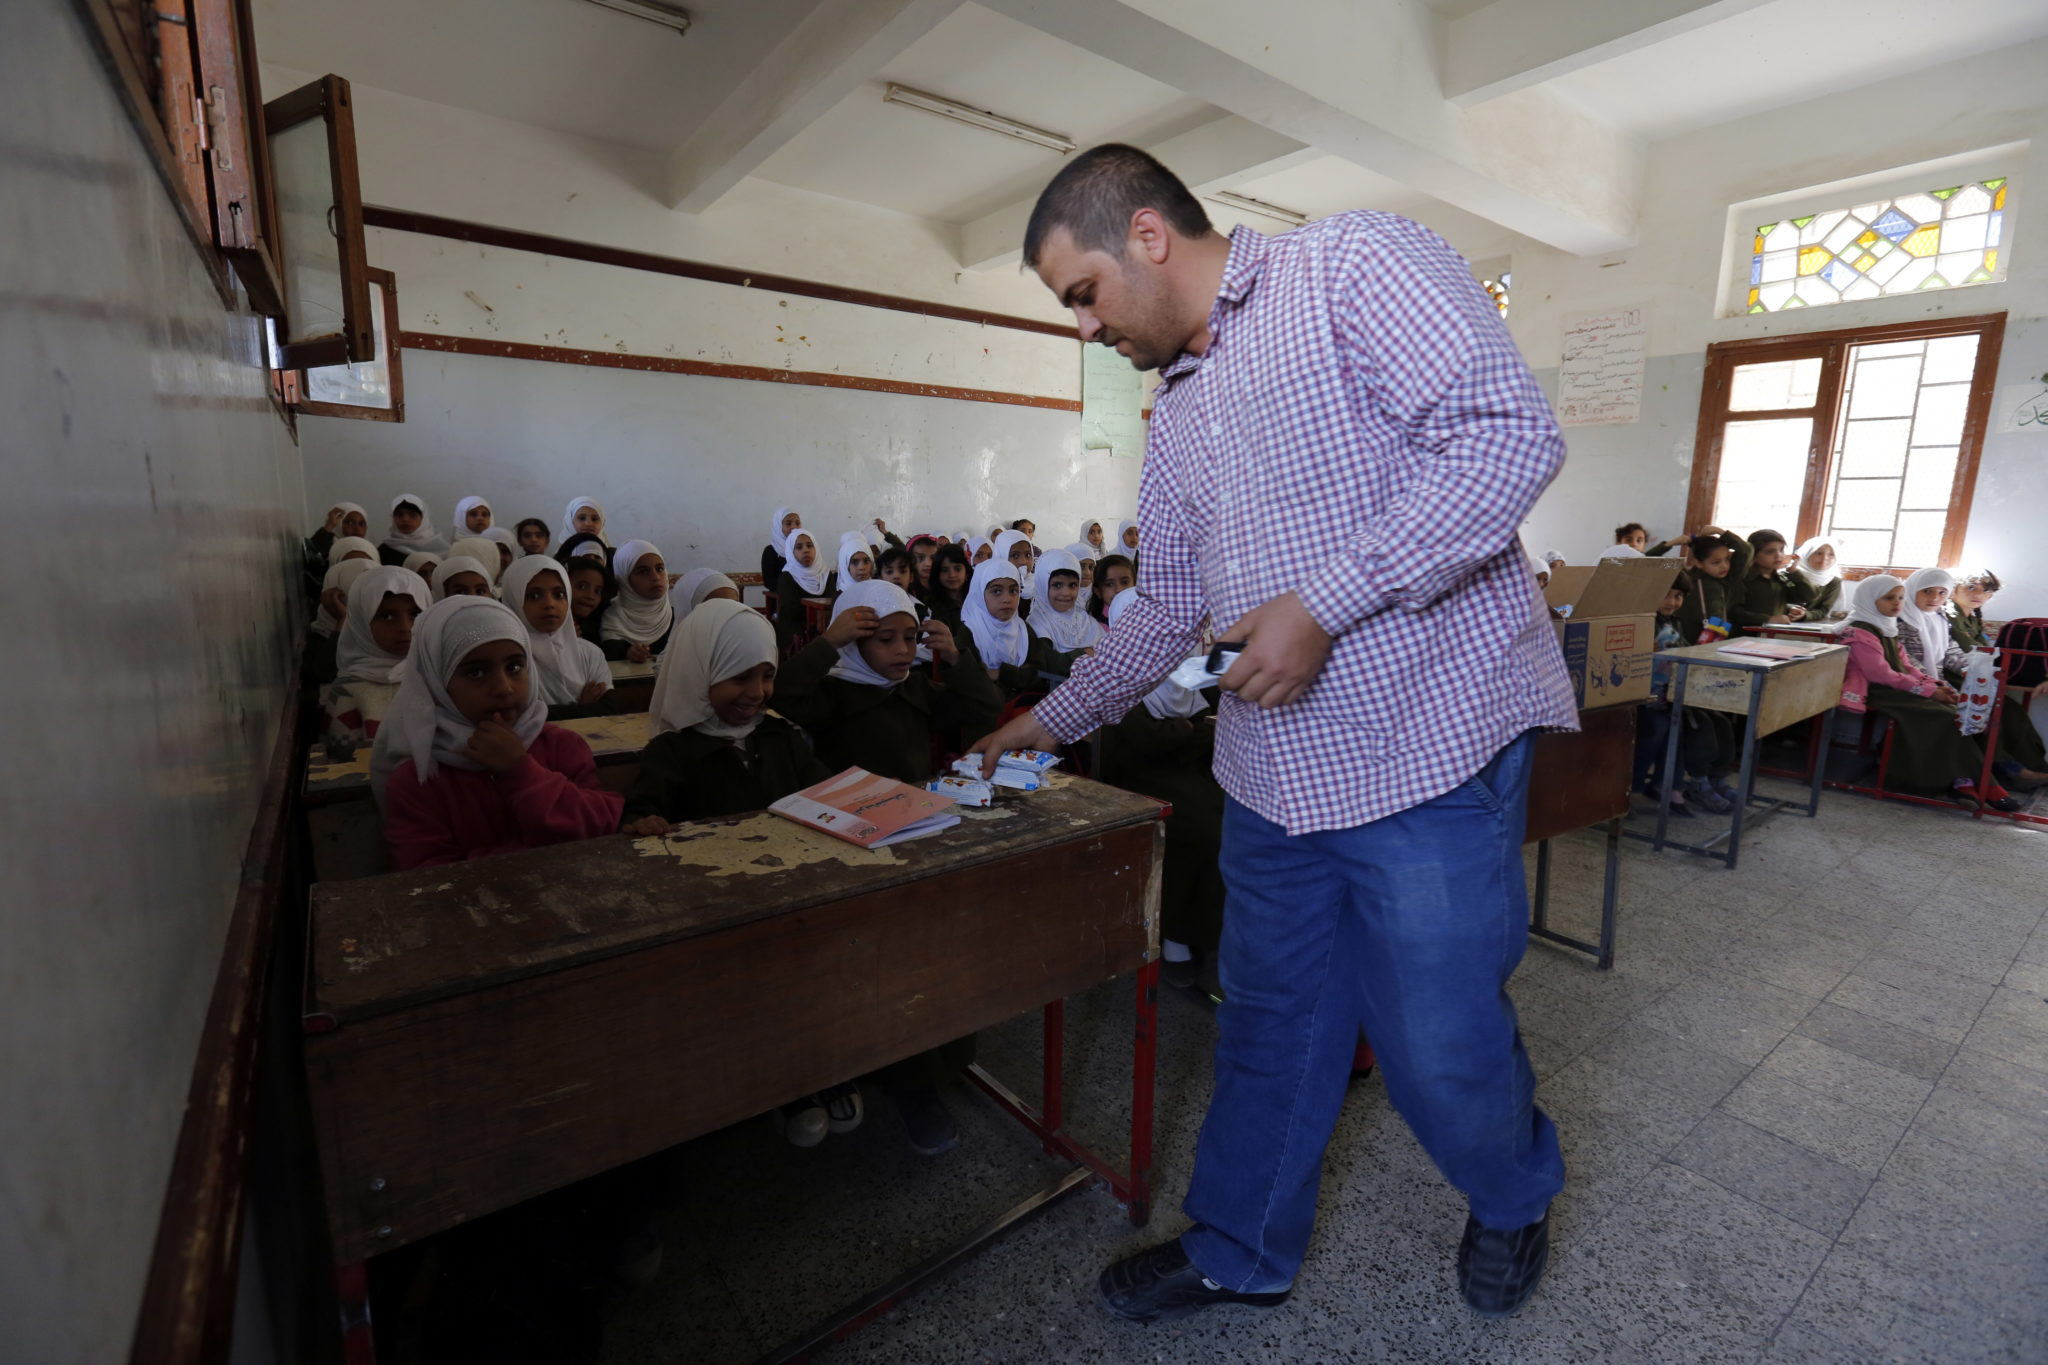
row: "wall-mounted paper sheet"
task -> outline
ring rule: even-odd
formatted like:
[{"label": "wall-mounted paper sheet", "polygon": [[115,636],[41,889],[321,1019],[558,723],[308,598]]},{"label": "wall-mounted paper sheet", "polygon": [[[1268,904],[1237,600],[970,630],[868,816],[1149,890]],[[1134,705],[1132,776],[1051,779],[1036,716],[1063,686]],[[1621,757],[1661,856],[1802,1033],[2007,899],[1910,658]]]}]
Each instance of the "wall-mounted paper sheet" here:
[{"label": "wall-mounted paper sheet", "polygon": [[1566,318],[1556,414],[1565,427],[1637,422],[1640,414],[1647,332],[1646,310],[1635,307]]}]

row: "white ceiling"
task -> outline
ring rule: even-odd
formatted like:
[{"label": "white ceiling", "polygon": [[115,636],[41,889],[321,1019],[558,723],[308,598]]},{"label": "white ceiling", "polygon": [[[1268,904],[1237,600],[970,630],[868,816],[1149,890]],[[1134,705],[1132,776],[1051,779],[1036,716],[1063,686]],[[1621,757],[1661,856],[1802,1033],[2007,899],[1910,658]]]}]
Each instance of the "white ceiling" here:
[{"label": "white ceiling", "polygon": [[1216,119],[1222,111],[1083,50],[977,6],[967,5],[948,17],[871,80],[776,153],[757,173],[763,179],[945,222],[965,222],[1038,190],[1063,162],[1059,153],[882,99],[890,82],[933,93],[1062,135],[1084,147],[1109,141],[1151,144]]}]

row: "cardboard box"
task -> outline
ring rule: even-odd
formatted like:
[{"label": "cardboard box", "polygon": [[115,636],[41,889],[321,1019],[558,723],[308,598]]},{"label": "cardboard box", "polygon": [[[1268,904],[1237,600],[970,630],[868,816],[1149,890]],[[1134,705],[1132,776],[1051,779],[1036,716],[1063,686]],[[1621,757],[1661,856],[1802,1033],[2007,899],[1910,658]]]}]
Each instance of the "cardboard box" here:
[{"label": "cardboard box", "polygon": [[1655,612],[1682,566],[1676,558],[1645,558],[1603,561],[1594,566],[1564,566],[1553,571],[1544,594],[1552,610],[1567,610],[1567,618],[1554,621],[1578,707],[1586,709],[1645,701],[1650,695],[1656,627]]}]

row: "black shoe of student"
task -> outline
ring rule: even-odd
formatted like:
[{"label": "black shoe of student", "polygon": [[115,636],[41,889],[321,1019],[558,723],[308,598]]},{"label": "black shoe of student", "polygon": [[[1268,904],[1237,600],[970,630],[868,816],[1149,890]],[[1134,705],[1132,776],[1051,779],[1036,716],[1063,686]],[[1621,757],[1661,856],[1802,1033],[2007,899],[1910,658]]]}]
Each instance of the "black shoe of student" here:
[{"label": "black shoe of student", "polygon": [[1178,1238],[1109,1265],[1098,1279],[1098,1293],[1107,1311],[1127,1321],[1142,1322],[1180,1318],[1209,1307],[1230,1303],[1273,1308],[1288,1300],[1292,1288],[1270,1293],[1242,1293],[1222,1288],[1206,1278],[1184,1253]]},{"label": "black shoe of student", "polygon": [[1201,985],[1200,959],[1192,958],[1179,961],[1161,960],[1161,978],[1168,985],[1184,991],[1197,989]]},{"label": "black shoe of student", "polygon": [[925,1156],[938,1155],[959,1146],[959,1133],[955,1122],[934,1086],[888,1088],[887,1094],[905,1125],[909,1142],[913,1149]]},{"label": "black shoe of student", "polygon": [[1506,1318],[1518,1312],[1533,1294],[1546,1270],[1549,1254],[1548,1210],[1542,1220],[1511,1231],[1485,1228],[1469,1215],[1456,1263],[1460,1289],[1469,1307],[1482,1318]]}]

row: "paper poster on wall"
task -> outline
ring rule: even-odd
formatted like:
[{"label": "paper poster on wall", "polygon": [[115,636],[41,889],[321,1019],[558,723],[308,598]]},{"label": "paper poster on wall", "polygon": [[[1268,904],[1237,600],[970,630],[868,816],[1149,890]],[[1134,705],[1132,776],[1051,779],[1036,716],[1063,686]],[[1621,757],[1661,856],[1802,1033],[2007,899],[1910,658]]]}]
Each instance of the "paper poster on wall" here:
[{"label": "paper poster on wall", "polygon": [[1112,348],[1086,343],[1081,348],[1083,364],[1082,385],[1082,428],[1084,449],[1108,449],[1112,456],[1142,458],[1145,447],[1145,422],[1143,416],[1144,383],[1142,374]]},{"label": "paper poster on wall", "polygon": [[1646,309],[1630,308],[1567,317],[1565,325],[1556,414],[1563,427],[1634,423],[1640,415],[1647,333]]},{"label": "paper poster on wall", "polygon": [[1999,390],[1993,415],[1993,430],[2000,432],[2048,436],[2048,375],[2039,381],[2007,385]]}]

